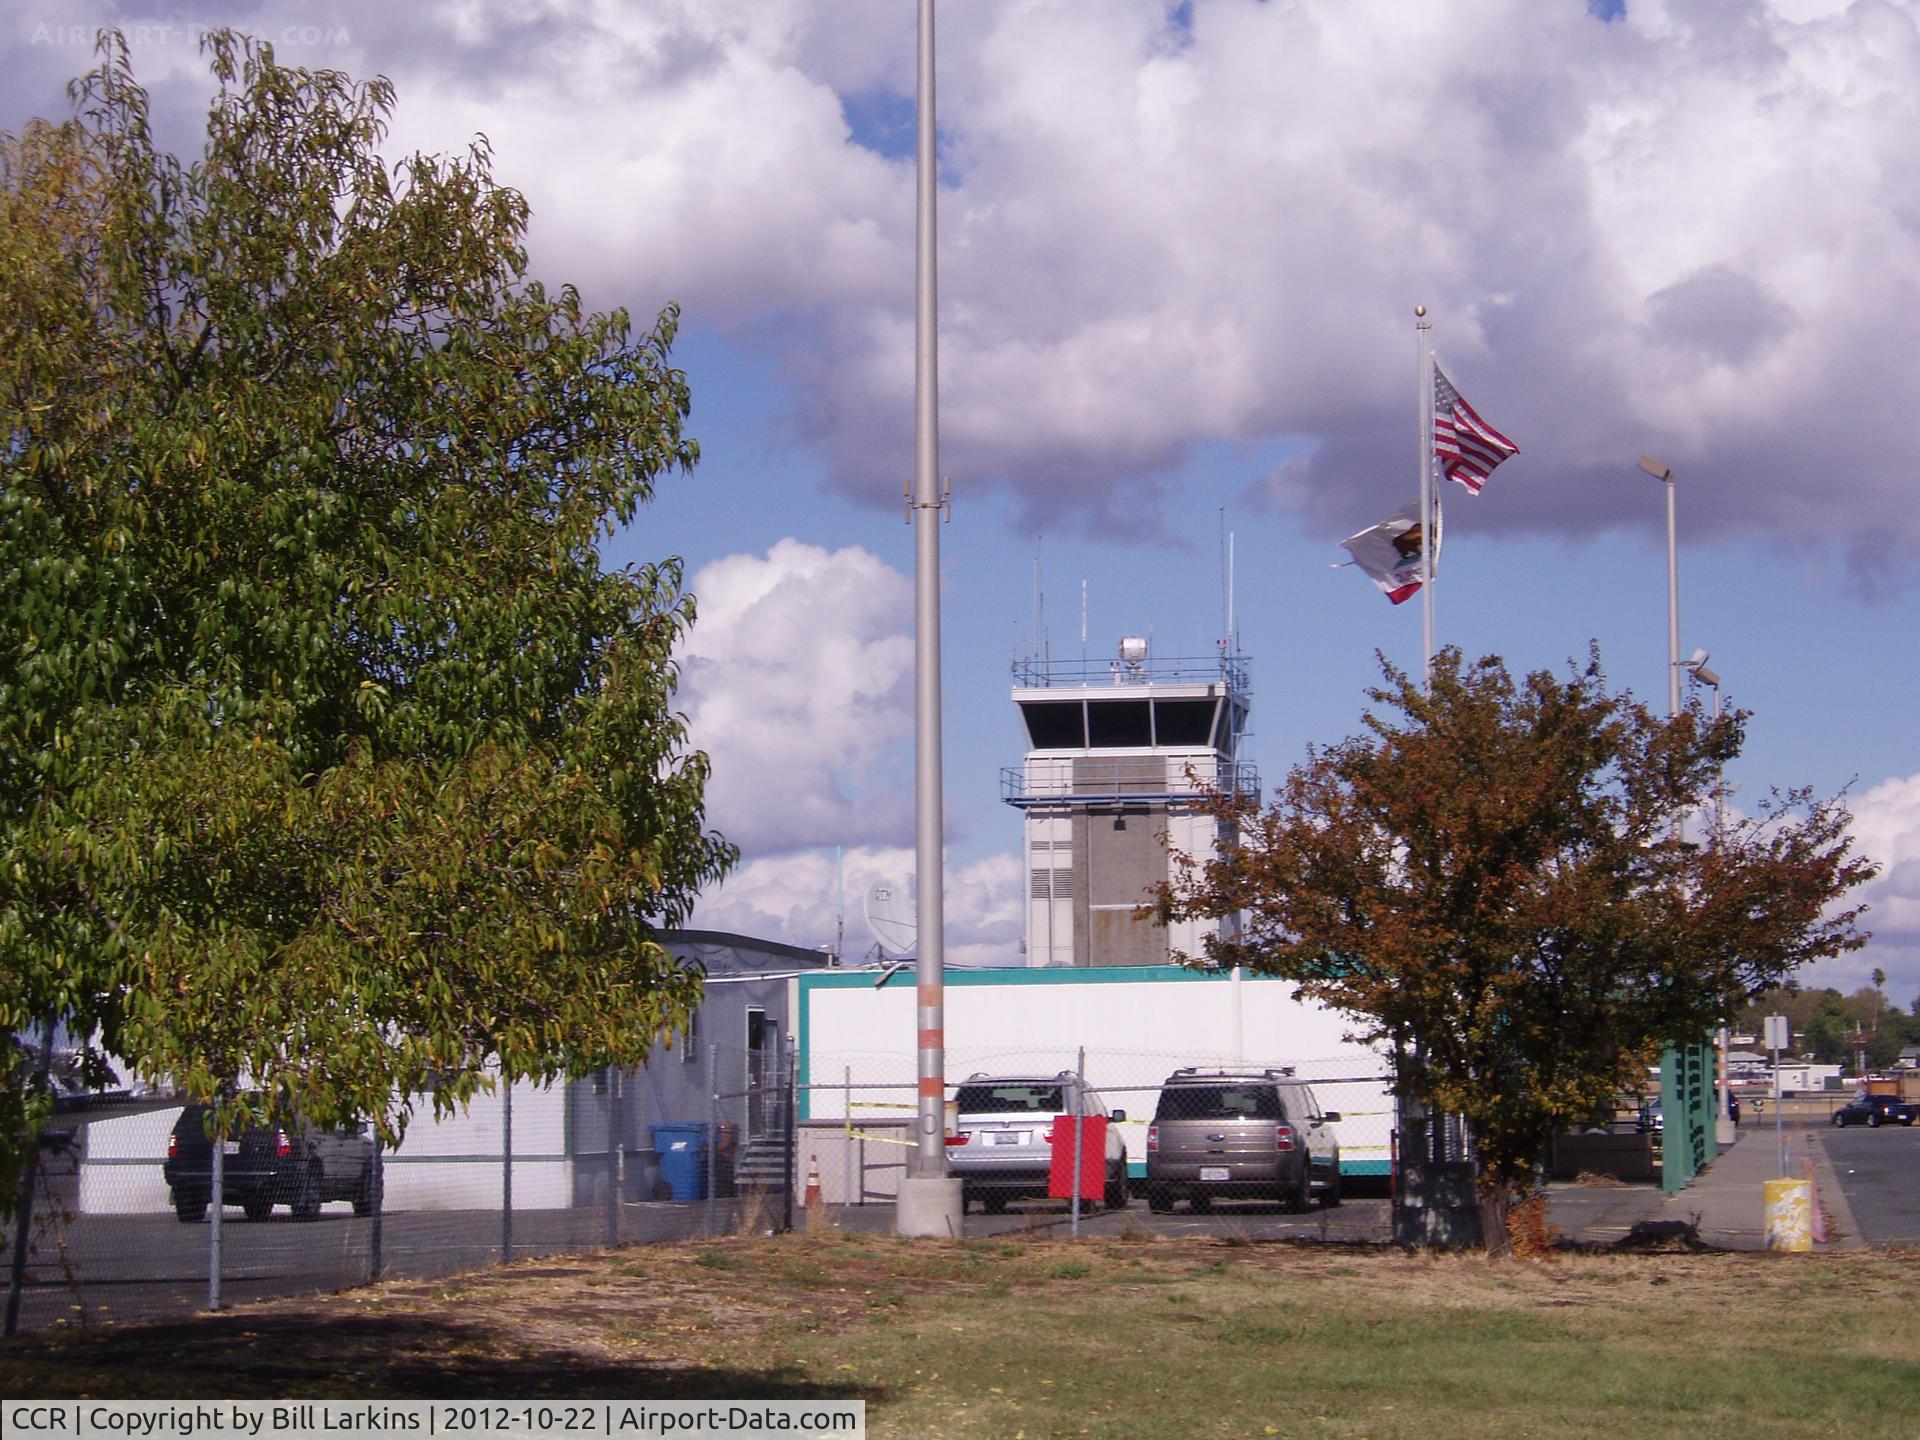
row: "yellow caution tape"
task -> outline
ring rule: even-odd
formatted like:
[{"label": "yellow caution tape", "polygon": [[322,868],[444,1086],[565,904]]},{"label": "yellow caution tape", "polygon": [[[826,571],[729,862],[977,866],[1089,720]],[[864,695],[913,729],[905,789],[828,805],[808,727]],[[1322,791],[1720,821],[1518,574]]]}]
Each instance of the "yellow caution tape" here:
[{"label": "yellow caution tape", "polygon": [[850,1138],[858,1138],[876,1143],[903,1146],[907,1148],[918,1148],[918,1142],[914,1139],[900,1139],[889,1136],[878,1135],[854,1128],[850,1120],[843,1123],[843,1131]]}]

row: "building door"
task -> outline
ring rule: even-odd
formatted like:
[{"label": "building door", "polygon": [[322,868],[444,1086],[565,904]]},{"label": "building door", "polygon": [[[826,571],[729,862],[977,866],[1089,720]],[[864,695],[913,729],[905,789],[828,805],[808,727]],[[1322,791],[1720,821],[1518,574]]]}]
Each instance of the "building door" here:
[{"label": "building door", "polygon": [[745,1038],[748,1139],[769,1135],[768,1118],[778,1116],[778,1105],[768,1103],[767,1080],[771,1068],[768,1063],[768,1039],[770,1032],[764,1009],[750,1006],[746,1010],[746,1034]]}]

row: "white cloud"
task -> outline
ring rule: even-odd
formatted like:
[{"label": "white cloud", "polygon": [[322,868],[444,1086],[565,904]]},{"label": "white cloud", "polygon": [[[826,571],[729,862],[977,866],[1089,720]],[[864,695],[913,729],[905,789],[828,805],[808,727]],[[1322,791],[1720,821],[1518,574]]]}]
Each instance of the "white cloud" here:
[{"label": "white cloud", "polygon": [[[906,887],[913,879],[911,754],[912,596],[908,578],[857,546],[831,551],[785,538],[763,556],[732,555],[701,568],[691,581],[699,616],[679,655],[691,740],[713,759],[706,818],[743,849],[742,865],[722,884],[703,895],[693,923],[813,948],[834,943],[836,901],[846,897],[845,953],[857,960],[872,944],[861,910],[867,887],[882,880]],[[946,955],[955,966],[1021,964],[1021,870],[1010,853],[950,867],[945,878]],[[835,872],[835,845],[844,847],[844,880]]]},{"label": "white cloud", "polygon": [[699,616],[679,654],[683,675],[681,693],[693,743],[713,758],[708,795],[708,822],[741,846],[748,859],[800,847],[899,840],[911,835],[911,786],[901,748],[911,740],[912,596],[907,578],[857,546],[832,552],[786,538],[762,556],[731,555],[701,568],[691,581]]},{"label": "white cloud", "polygon": [[[1913,0],[1784,0],[1728,6],[1637,0],[1609,25],[1574,4],[1471,0],[1431,12],[1390,0],[1301,6],[1198,0],[1182,27],[1163,0],[1030,0],[941,12],[943,453],[954,473],[1014,491],[1020,505],[1090,525],[1150,527],[1166,469],[1196,443],[1298,437],[1313,447],[1268,494],[1338,534],[1405,488],[1414,301],[1428,303],[1455,380],[1524,450],[1482,524],[1580,535],[1622,520],[1616,490],[1593,479],[1648,449],[1686,474],[1694,527],[1853,542],[1864,565],[1915,549],[1906,419],[1920,401],[1903,322],[1920,301],[1920,169],[1910,162],[1920,111],[1920,6]],[[345,39],[283,49],[283,58],[393,76],[401,95],[393,148],[458,149],[474,131],[492,138],[499,174],[533,201],[535,271],[646,312],[667,299],[779,349],[795,388],[795,425],[828,454],[847,493],[889,496],[910,423],[912,168],[852,143],[846,99],[913,86],[911,7],[878,0],[604,0],[530,6],[475,0],[401,7],[354,0],[327,11]],[[89,62],[85,53],[15,40],[1,70],[23,95]],[[268,36],[313,20],[310,7],[267,3],[249,12],[249,27]],[[190,45],[147,47],[142,70],[183,85]]]},{"label": "white cloud", "polygon": [[1846,994],[1871,983],[1870,973],[1877,968],[1889,975],[1885,987],[1889,999],[1905,1009],[1920,995],[1920,774],[1883,781],[1852,800],[1852,830],[1857,852],[1880,863],[1880,874],[1860,891],[1858,898],[1870,908],[1862,923],[1874,936],[1865,949],[1812,967],[1801,977],[1803,985],[1836,987]]},{"label": "white cloud", "polygon": [[[836,909],[841,890],[831,850],[780,855],[748,861],[721,886],[703,896],[693,923],[702,928],[722,929],[814,948],[832,945],[836,935]],[[1021,871],[1019,857],[1006,853],[949,869],[943,897],[946,961],[953,966],[1021,964]],[[862,900],[869,886],[880,880],[902,885],[911,880],[916,857],[910,848],[859,848],[844,855],[845,933],[843,953],[850,963],[859,963],[875,943],[863,917]]]}]

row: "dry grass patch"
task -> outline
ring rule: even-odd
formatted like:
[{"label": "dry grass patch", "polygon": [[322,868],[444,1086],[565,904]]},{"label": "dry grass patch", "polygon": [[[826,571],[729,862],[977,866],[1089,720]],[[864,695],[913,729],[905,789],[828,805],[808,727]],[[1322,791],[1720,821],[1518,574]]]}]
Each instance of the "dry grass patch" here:
[{"label": "dry grass patch", "polygon": [[867,1399],[874,1436],[1109,1437],[1288,1435],[1434,1440],[1452,1436],[1763,1437],[1835,1433],[1857,1440],[1915,1435],[1920,1402],[1920,1258],[1911,1253],[1830,1255],[1580,1254],[1529,1262],[1274,1243],[1007,1238],[954,1243],[838,1237],[724,1240],[555,1259],[429,1284],[402,1282],[305,1302],[282,1302],[185,1322],[33,1337],[8,1347],[0,1391],[15,1395],[329,1396],[850,1397]]}]

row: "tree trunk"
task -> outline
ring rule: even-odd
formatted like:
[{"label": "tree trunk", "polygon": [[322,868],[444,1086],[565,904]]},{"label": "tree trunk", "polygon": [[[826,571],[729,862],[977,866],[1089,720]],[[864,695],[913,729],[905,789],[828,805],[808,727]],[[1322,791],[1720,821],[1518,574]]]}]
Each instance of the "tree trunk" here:
[{"label": "tree trunk", "polygon": [[1483,1243],[1489,1257],[1503,1257],[1512,1254],[1512,1240],[1508,1222],[1514,1203],[1519,1197],[1513,1185],[1484,1176],[1477,1194]]}]

